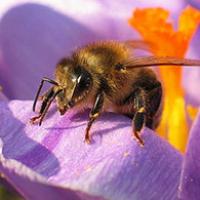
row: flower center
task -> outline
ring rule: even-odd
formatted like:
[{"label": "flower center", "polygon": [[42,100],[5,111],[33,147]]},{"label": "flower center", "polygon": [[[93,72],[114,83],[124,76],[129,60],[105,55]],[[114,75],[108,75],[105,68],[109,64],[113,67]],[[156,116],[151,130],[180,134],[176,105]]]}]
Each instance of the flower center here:
[{"label": "flower center", "polygon": [[[179,17],[178,26],[176,31],[171,23],[167,21],[168,15],[169,17],[169,12],[161,8],[156,8],[136,9],[133,14],[129,22],[141,35],[146,42],[150,44],[154,44],[150,47],[152,53],[157,56],[171,56],[176,57],[183,58],[187,50],[190,41],[198,26],[200,22],[200,12],[195,9],[191,7],[186,7],[183,11]],[[182,73],[182,69],[180,67],[170,66],[168,68],[164,67],[159,67],[159,71],[163,86],[164,92],[164,108],[162,117],[160,125],[157,130],[160,135],[168,139],[171,144],[178,149],[183,152],[185,148],[188,136],[188,126],[186,116],[188,114],[186,111],[190,111],[194,117],[195,113],[195,109],[186,109],[186,104],[184,98],[184,91],[181,84]]]}]

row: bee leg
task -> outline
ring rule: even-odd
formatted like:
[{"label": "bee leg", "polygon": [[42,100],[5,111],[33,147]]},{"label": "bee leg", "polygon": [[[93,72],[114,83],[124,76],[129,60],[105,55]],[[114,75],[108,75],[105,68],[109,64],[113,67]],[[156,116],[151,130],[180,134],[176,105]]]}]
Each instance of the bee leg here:
[{"label": "bee leg", "polygon": [[[48,82],[54,85],[58,85],[58,83],[53,80],[49,79],[50,78],[43,77],[41,81],[40,85],[36,94],[36,95],[33,105],[33,111],[35,111],[36,104],[39,97],[40,92],[43,86],[44,82]],[[41,97],[43,98],[45,97]],[[40,99],[42,100],[44,99]]]},{"label": "bee leg", "polygon": [[31,118],[30,122],[32,123],[34,123],[39,119],[40,119],[45,110],[45,109],[47,106],[47,104],[54,94],[53,88],[52,88],[44,95],[42,103],[40,110],[39,115],[32,118]]},{"label": "bee leg", "polygon": [[140,132],[144,125],[145,125],[146,117],[145,105],[146,103],[145,93],[143,89],[138,88],[136,92],[136,97],[135,95],[134,101],[135,113],[132,122],[134,129],[133,135],[139,143],[143,146],[144,144],[144,142],[140,135]]},{"label": "bee leg", "polygon": [[58,91],[53,93],[53,94],[47,103],[45,108],[42,113],[40,118],[39,125],[41,125],[44,118],[51,104],[55,98],[62,90],[58,90]]},{"label": "bee leg", "polygon": [[103,106],[104,98],[104,94],[103,92],[99,92],[96,96],[95,102],[92,109],[91,110],[89,116],[89,121],[87,125],[85,137],[85,142],[87,142],[89,144],[91,141],[90,134],[89,132],[93,123],[99,116]]},{"label": "bee leg", "polygon": [[147,127],[154,130],[159,124],[161,117],[163,107],[162,100],[162,88],[160,83],[158,82],[157,86],[148,93],[148,102],[146,106],[147,116],[147,118],[145,124]]}]

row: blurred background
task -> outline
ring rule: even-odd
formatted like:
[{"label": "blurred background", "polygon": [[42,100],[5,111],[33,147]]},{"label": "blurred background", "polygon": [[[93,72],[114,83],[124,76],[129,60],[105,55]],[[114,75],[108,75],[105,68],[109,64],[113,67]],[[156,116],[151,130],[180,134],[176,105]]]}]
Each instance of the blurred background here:
[{"label": "blurred background", "polygon": [[23,200],[23,198],[13,189],[11,185],[6,182],[6,180],[1,177],[0,178],[0,200]]}]

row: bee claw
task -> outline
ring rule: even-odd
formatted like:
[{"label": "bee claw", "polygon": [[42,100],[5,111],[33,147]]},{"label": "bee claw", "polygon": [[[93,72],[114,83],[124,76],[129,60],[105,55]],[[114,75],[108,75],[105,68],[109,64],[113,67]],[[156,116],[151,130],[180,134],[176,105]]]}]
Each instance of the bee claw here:
[{"label": "bee claw", "polygon": [[30,118],[29,123],[33,125],[34,124],[36,124],[36,121],[32,119],[31,120]]},{"label": "bee claw", "polygon": [[37,123],[41,116],[41,115],[33,117],[30,119],[30,121],[31,124],[36,124]]},{"label": "bee claw", "polygon": [[85,137],[84,143],[85,142],[88,144],[92,143],[91,142],[91,141],[90,137]]},{"label": "bee claw", "polygon": [[133,137],[141,147],[144,147],[144,142],[142,138],[140,136],[140,132],[139,131],[135,131],[133,135]]},{"label": "bee claw", "polygon": [[87,133],[86,131],[84,143],[85,142],[88,144],[92,143],[91,142],[91,138],[88,131]]}]

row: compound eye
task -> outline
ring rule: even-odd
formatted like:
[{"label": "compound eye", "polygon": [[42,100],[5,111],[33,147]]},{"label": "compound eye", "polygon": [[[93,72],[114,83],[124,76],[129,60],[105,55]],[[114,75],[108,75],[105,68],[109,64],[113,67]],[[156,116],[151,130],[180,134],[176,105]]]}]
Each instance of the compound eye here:
[{"label": "compound eye", "polygon": [[76,71],[77,81],[76,87],[74,93],[75,96],[80,96],[83,92],[88,90],[91,84],[92,80],[91,74],[86,70],[84,68],[78,67]]},{"label": "compound eye", "polygon": [[84,91],[85,90],[86,90],[90,87],[91,79],[91,75],[89,73],[85,72],[83,72],[77,79],[77,84],[76,91],[80,93]]},{"label": "compound eye", "polygon": [[85,73],[81,75],[80,75],[77,80],[77,85],[78,85],[80,89],[88,88],[90,86],[91,78],[89,74],[85,74]]}]

